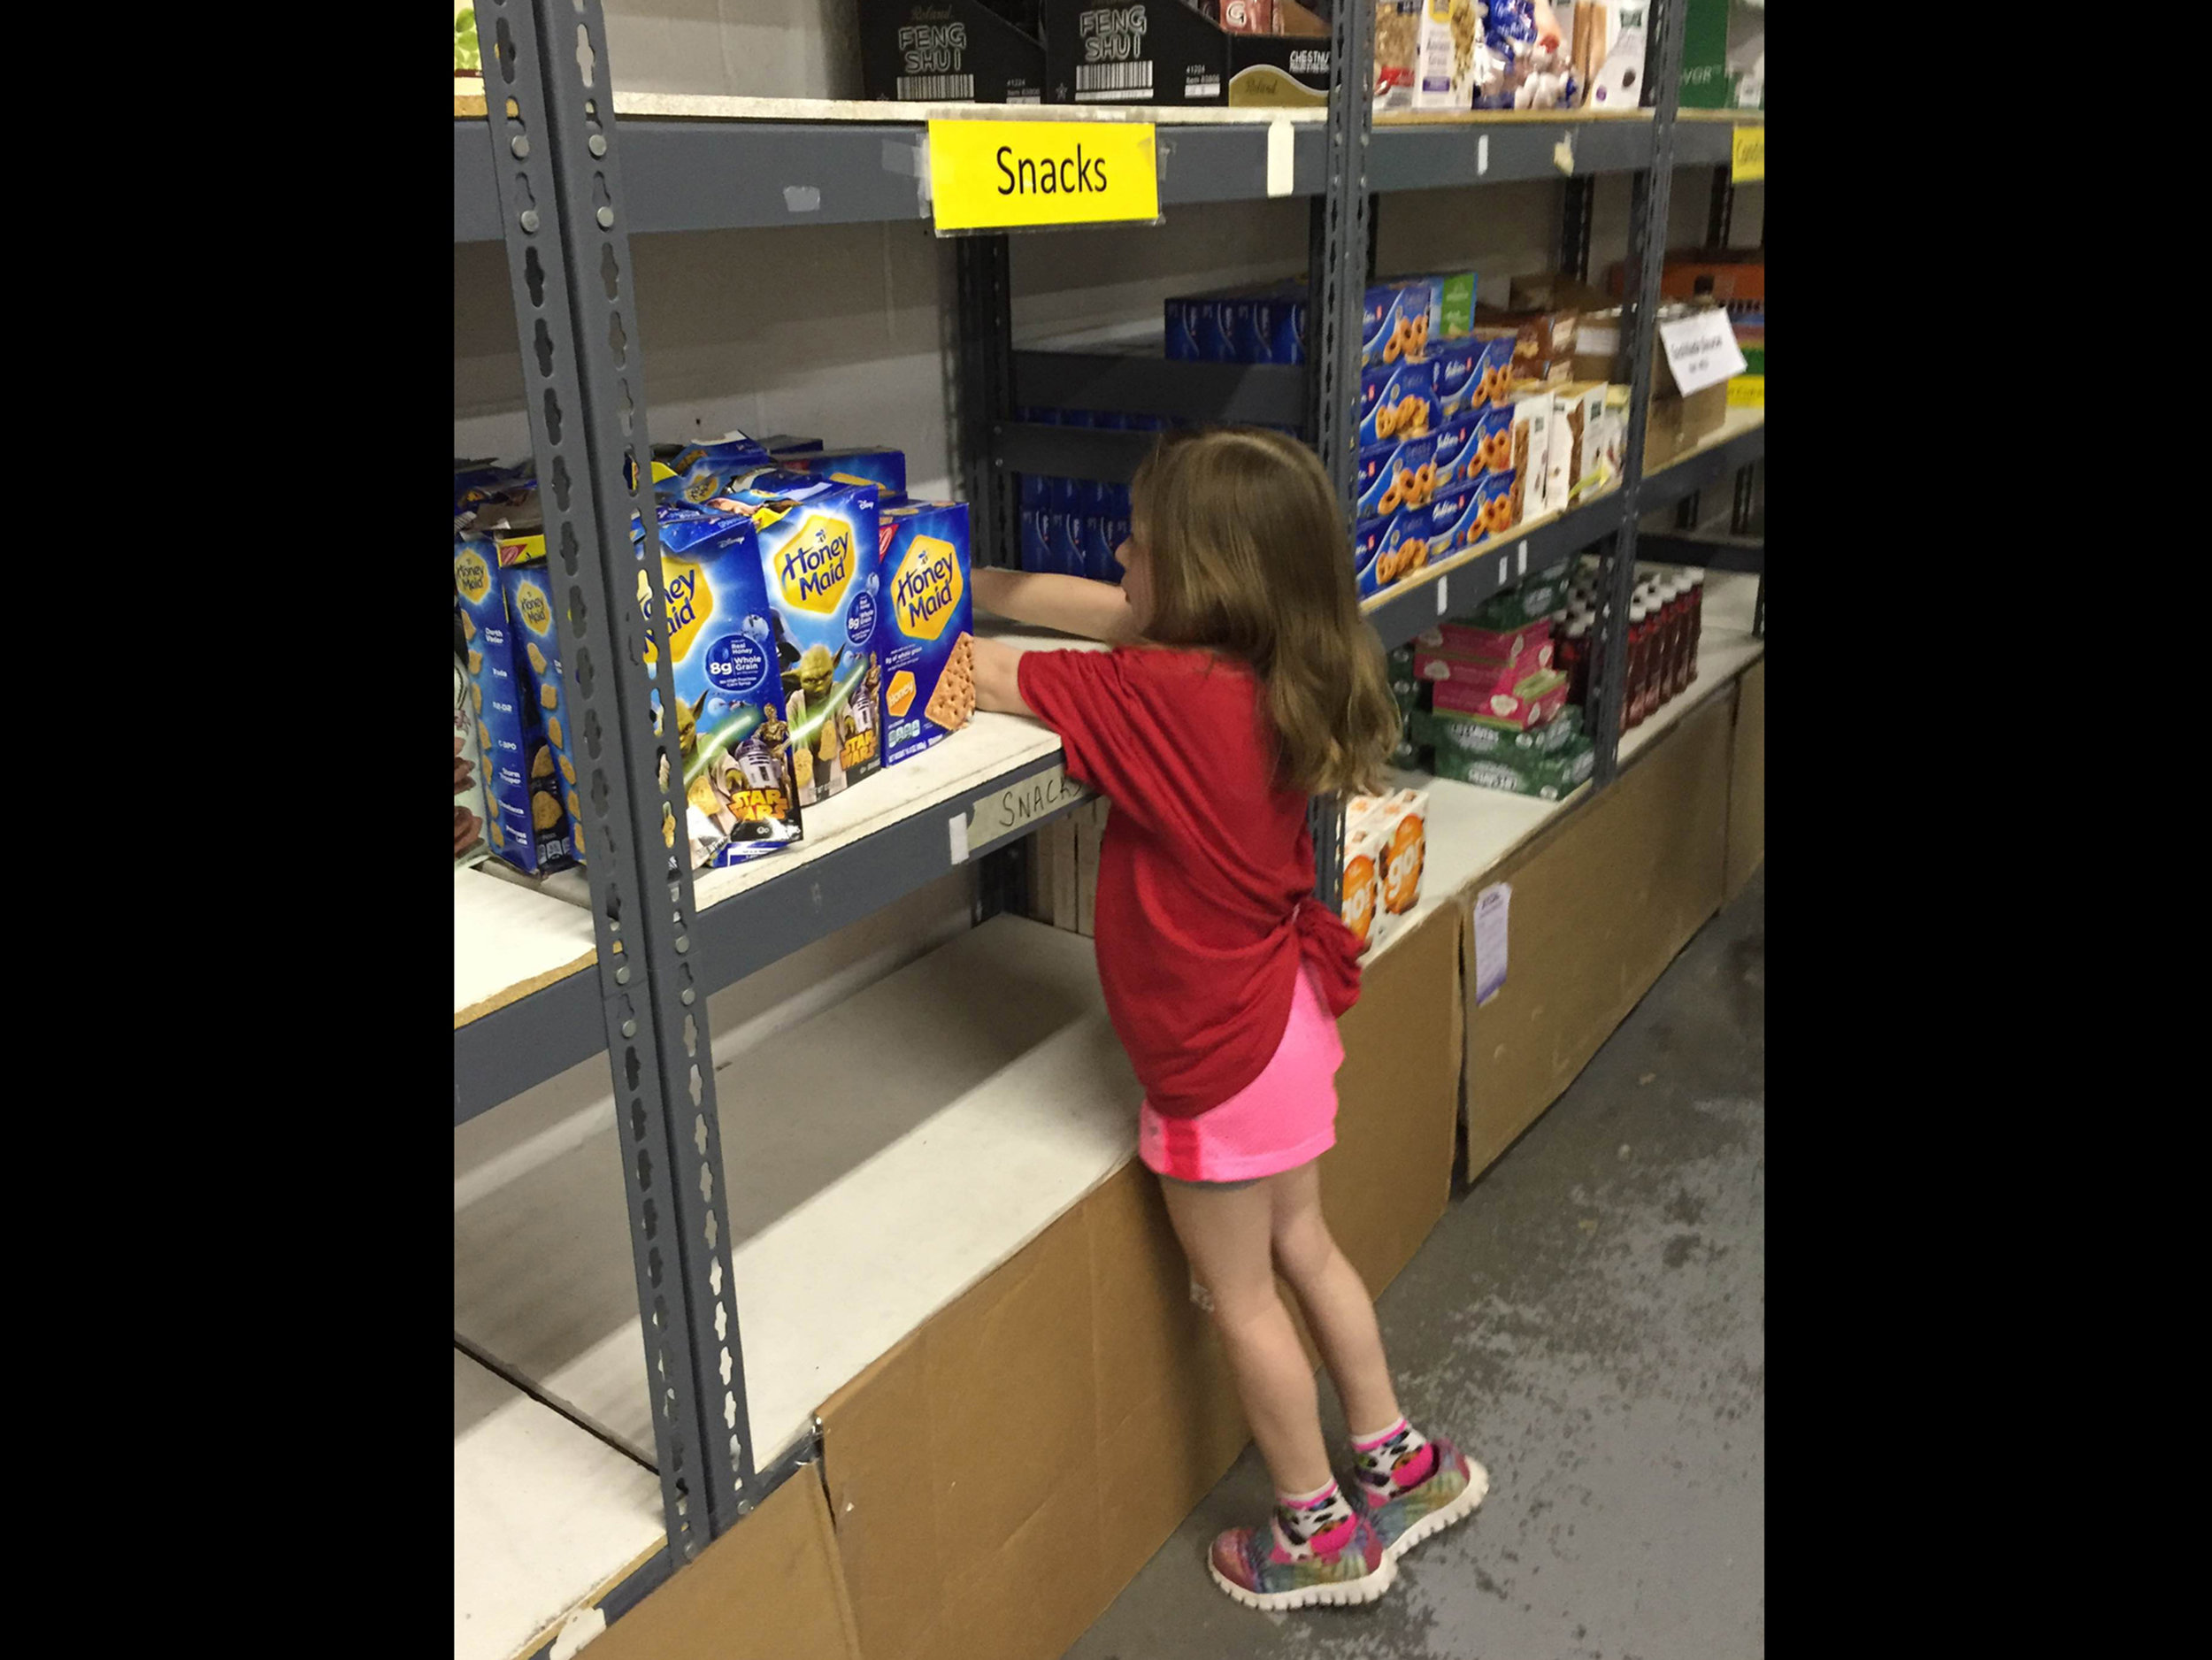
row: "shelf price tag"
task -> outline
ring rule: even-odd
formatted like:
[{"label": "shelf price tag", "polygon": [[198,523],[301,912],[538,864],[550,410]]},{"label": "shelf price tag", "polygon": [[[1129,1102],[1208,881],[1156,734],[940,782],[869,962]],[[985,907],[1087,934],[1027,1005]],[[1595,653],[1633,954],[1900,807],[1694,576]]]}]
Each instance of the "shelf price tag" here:
[{"label": "shelf price tag", "polygon": [[1118,222],[1157,222],[1160,219],[1155,127],[1150,124],[1032,120],[1003,121],[953,119],[930,121],[928,168],[935,228],[939,233]]},{"label": "shelf price tag", "polygon": [[1732,128],[1731,184],[1763,181],[1764,177],[1764,125],[1738,126]]},{"label": "shelf price tag", "polygon": [[965,817],[964,834],[952,836],[956,863],[963,862],[1008,840],[1022,834],[1064,809],[1087,799],[1090,794],[1082,785],[1068,777],[1062,764],[1056,762],[1011,785],[972,802]]}]

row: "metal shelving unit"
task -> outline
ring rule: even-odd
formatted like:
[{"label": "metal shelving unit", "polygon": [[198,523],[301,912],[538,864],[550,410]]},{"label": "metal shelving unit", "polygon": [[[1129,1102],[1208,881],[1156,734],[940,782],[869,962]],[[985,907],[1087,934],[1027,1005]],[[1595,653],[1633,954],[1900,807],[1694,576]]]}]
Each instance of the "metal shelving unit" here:
[{"label": "metal shelving unit", "polygon": [[[669,830],[683,822],[645,647],[667,648],[659,612],[640,593],[658,557],[649,488],[628,461],[649,448],[628,246],[631,234],[928,219],[925,122],[882,105],[882,119],[689,119],[624,114],[611,89],[600,0],[478,0],[490,113],[455,124],[455,241],[504,243],[569,662],[569,696],[584,743],[587,867],[596,960],[456,1028],[456,1125],[600,1052],[607,1055],[623,1136],[631,1231],[668,1546],[600,1602],[613,1618],[738,1520],[814,1452],[749,1445],[742,1346],[715,1187],[721,1165],[707,995],[934,880],[971,857],[947,822],[974,800],[1057,766],[1056,744],[914,800],[846,840],[702,905]],[[1007,237],[960,239],[956,423],[979,563],[1007,563],[1015,546],[1015,472],[1125,481],[1144,455],[1148,434],[1024,424],[1021,407],[1083,408],[1297,427],[1321,452],[1350,519],[1361,293],[1372,274],[1375,196],[1542,178],[1564,181],[1562,265],[1586,276],[1592,176],[1632,175],[1631,264],[1641,275],[1626,351],[1633,411],[1623,481],[1609,495],[1487,544],[1369,603],[1369,615],[1388,645],[1594,543],[1606,547],[1609,586],[1597,645],[1599,707],[1617,707],[1623,676],[1615,621],[1625,614],[1640,514],[1683,499],[1764,455],[1762,427],[1645,478],[1641,470],[1659,267],[1673,165],[1728,165],[1726,124],[1674,121],[1681,31],[1671,4],[1655,8],[1645,111],[1596,118],[1373,119],[1363,73],[1340,73],[1325,114],[1180,123],[1158,111],[1163,206],[1294,196],[1310,199],[1310,363],[1300,369],[1173,363],[1104,353],[1013,350]],[[1371,65],[1372,8],[1338,5],[1333,44],[1339,65]],[[1317,890],[1337,892],[1340,814],[1316,810]],[[997,911],[1014,851],[982,855],[979,912]],[[1054,108],[1051,119],[1147,119],[1156,112]],[[1600,736],[1599,788],[1618,770],[1616,742]],[[1292,158],[1287,192],[1268,158],[1286,135]],[[629,519],[641,507],[649,534],[633,551]]]}]

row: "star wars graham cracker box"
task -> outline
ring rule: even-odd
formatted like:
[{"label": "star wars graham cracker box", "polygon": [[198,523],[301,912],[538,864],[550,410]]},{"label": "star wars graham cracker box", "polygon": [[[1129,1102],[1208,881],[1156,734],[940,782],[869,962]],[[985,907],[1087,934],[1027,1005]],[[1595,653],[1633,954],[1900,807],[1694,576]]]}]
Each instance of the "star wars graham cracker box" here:
[{"label": "star wars graham cracker box", "polygon": [[968,507],[965,503],[915,502],[881,509],[879,537],[882,612],[877,626],[882,680],[884,765],[895,765],[922,753],[969,722],[975,707]]},{"label": "star wars graham cracker box", "polygon": [[664,502],[656,512],[662,557],[662,593],[672,670],[672,688],[687,810],[685,834],[693,868],[735,865],[780,850],[803,838],[803,820],[795,776],[785,675],[780,665],[775,613],[767,601],[757,534],[751,520],[742,515],[692,509]]},{"label": "star wars graham cracker box", "polygon": [[749,520],[757,536],[777,662],[780,666],[797,797],[803,808],[826,801],[879,769],[882,680],[877,642],[882,611],[878,491],[872,486],[835,483],[799,473],[771,469],[751,473],[708,505]]}]

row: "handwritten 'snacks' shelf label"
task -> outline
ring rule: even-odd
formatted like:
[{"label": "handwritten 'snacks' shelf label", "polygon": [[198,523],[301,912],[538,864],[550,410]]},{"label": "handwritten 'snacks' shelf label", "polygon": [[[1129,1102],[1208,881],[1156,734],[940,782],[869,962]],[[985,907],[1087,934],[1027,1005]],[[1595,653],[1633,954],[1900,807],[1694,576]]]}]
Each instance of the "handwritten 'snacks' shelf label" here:
[{"label": "handwritten 'snacks' shelf label", "polygon": [[882,680],[884,764],[892,766],[919,754],[970,721],[975,707],[968,507],[964,503],[913,503],[882,509],[879,528],[882,611],[876,628]]},{"label": "handwritten 'snacks' shelf label", "polygon": [[682,834],[694,868],[741,863],[797,842],[803,835],[785,677],[779,665],[774,615],[767,598],[757,534],[751,520],[742,515],[695,511],[663,503],[657,510],[666,631],[673,666],[662,696],[672,691],[686,816]]}]

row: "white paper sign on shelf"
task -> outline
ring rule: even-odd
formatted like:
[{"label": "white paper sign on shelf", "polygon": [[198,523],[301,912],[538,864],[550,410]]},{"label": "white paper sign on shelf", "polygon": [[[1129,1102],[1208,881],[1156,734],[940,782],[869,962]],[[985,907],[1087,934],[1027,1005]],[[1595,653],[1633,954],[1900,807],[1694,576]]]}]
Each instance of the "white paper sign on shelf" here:
[{"label": "white paper sign on shelf", "polygon": [[1508,948],[1508,922],[1511,884],[1501,882],[1482,889],[1477,896],[1473,911],[1478,1006],[1487,1003],[1502,988],[1506,979]]},{"label": "white paper sign on shelf", "polygon": [[1659,323],[1658,329],[1671,372],[1681,393],[1688,396],[1745,372],[1748,365],[1738,346],[1725,310],[1716,308],[1685,318]]},{"label": "white paper sign on shelf", "polygon": [[[1056,762],[1013,785],[973,801],[965,819],[964,857],[969,859],[1006,840],[1022,834],[1063,809],[1086,799],[1089,793],[1083,786],[1067,776],[1062,765]],[[956,862],[963,862],[960,836],[953,837]]]}]

